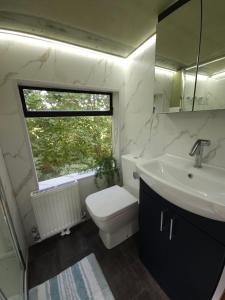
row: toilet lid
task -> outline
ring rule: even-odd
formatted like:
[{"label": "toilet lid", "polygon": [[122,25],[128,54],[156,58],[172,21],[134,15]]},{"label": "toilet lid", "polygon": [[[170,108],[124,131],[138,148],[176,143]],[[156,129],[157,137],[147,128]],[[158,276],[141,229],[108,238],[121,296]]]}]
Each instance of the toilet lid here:
[{"label": "toilet lid", "polygon": [[130,206],[138,203],[138,200],[131,194],[126,190],[124,188],[120,187],[117,185],[111,187],[90,195],[86,198],[86,204],[91,213],[97,218],[102,219],[100,220],[105,220],[115,216],[119,214]]}]

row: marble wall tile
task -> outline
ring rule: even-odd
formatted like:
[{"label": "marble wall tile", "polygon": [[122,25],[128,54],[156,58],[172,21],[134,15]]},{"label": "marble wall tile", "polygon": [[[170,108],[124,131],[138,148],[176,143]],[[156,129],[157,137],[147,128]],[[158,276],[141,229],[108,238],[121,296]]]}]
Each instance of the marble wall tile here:
[{"label": "marble wall tile", "polygon": [[[158,94],[165,98],[166,93],[161,86],[157,85],[157,80],[161,79],[159,74],[156,78],[156,83],[154,86],[154,46],[147,49],[131,63],[127,71],[126,77],[125,100],[121,105],[120,113],[123,117],[121,125],[121,153],[131,153],[148,158],[155,157],[167,153],[173,154],[192,159],[188,154],[194,142],[199,138],[211,139],[211,146],[206,148],[204,153],[205,161],[215,165],[225,167],[225,110],[215,111],[188,112],[169,114],[159,114],[151,112],[154,100],[154,94]],[[222,81],[213,84],[218,88],[215,96],[216,87],[214,93],[214,98],[222,99],[221,90]],[[198,94],[200,94],[203,89],[199,84]]]},{"label": "marble wall tile", "polygon": [[121,122],[120,126],[121,134],[121,154],[132,153],[138,156],[142,155],[148,141],[150,132],[153,103],[152,99],[154,84],[154,60],[155,50],[153,45],[146,51],[145,51],[130,61],[126,72],[125,93],[125,101],[120,101],[120,106]]},{"label": "marble wall tile", "polygon": [[[0,50],[1,58],[4,57],[1,61],[0,84],[0,145],[2,149],[4,157],[22,219],[23,225],[30,244],[32,242],[31,235],[31,228],[36,225],[35,219],[30,201],[30,192],[38,188],[35,169],[28,137],[25,120],[23,116],[21,104],[17,86],[18,83],[46,86],[53,86],[75,88],[82,88],[112,91],[123,96],[125,70],[123,65],[117,61],[103,57],[92,57],[76,54],[66,50],[47,46],[33,42],[25,42],[22,38],[21,41],[8,41],[0,40]],[[117,128],[114,135],[115,145],[118,157],[119,147],[119,131]],[[118,128],[119,116],[114,115],[114,127]],[[118,104],[119,100],[117,95],[117,104],[115,104],[115,111],[118,115]]]},{"label": "marble wall tile", "polygon": [[[15,196],[12,190],[12,188],[5,162],[1,149],[0,150],[0,179],[4,192],[5,199],[2,200],[8,201],[7,202],[8,208],[11,215],[15,230],[18,237],[20,248],[22,252],[24,259],[26,259],[27,253],[27,245],[25,236],[20,216],[15,198]],[[0,219],[2,219],[0,222],[2,222],[0,231],[3,236],[3,242],[0,246],[0,254],[4,254],[3,252],[11,251],[13,246],[9,237],[8,227],[2,217],[2,210]]]},{"label": "marble wall tile", "polygon": [[30,192],[37,188],[37,181],[24,118],[22,113],[18,90],[16,86],[17,82],[49,86],[84,88],[113,91],[115,95],[114,120],[114,132],[113,141],[117,157],[122,154],[129,153],[148,158],[167,153],[188,157],[188,153],[192,145],[197,138],[209,138],[213,144],[205,150],[205,161],[225,167],[225,111],[170,114],[170,115],[153,113],[154,92],[155,88],[154,78],[155,46],[151,46],[128,63],[126,67],[117,61],[101,58],[87,57],[58,49],[29,44],[18,41],[11,42],[0,40],[0,52],[4,58],[1,63],[0,84],[0,142],[18,205],[29,242],[31,242],[30,233],[32,226],[35,225],[35,220],[30,202]]}]

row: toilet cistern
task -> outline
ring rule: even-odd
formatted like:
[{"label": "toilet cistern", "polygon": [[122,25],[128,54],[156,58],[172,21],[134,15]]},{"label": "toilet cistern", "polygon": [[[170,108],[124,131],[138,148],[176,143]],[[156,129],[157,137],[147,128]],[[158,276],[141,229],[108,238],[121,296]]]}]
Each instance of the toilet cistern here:
[{"label": "toilet cistern", "polygon": [[194,144],[189,154],[191,156],[197,155],[195,157],[195,162],[194,167],[199,168],[203,167],[202,166],[203,152],[204,146],[209,146],[211,144],[210,140],[202,139],[198,139]]}]

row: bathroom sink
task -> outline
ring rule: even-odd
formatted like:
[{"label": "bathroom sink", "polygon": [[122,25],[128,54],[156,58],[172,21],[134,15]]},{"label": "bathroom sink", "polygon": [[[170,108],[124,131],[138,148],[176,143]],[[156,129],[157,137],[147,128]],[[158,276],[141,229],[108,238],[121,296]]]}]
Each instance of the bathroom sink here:
[{"label": "bathroom sink", "polygon": [[137,169],[140,176],[144,181],[148,185],[161,196],[170,202],[188,211],[192,212],[201,216],[220,221],[225,221],[225,169],[206,164],[203,164],[203,167],[199,169],[193,167],[195,161],[175,156],[167,154],[164,155],[146,162],[137,163]]}]

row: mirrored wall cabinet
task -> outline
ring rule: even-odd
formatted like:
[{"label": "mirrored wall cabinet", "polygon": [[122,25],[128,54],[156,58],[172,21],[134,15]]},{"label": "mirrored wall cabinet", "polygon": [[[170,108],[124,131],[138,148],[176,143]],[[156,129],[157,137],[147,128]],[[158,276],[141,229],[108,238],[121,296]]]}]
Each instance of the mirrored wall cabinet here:
[{"label": "mirrored wall cabinet", "polygon": [[188,0],[186,1],[179,1],[170,7],[159,16],[159,21],[157,27],[156,52],[155,79],[154,106],[156,111],[162,113],[167,113],[189,111],[195,111],[221,109],[225,109],[225,20],[224,16],[225,6],[225,1],[217,0]]}]

